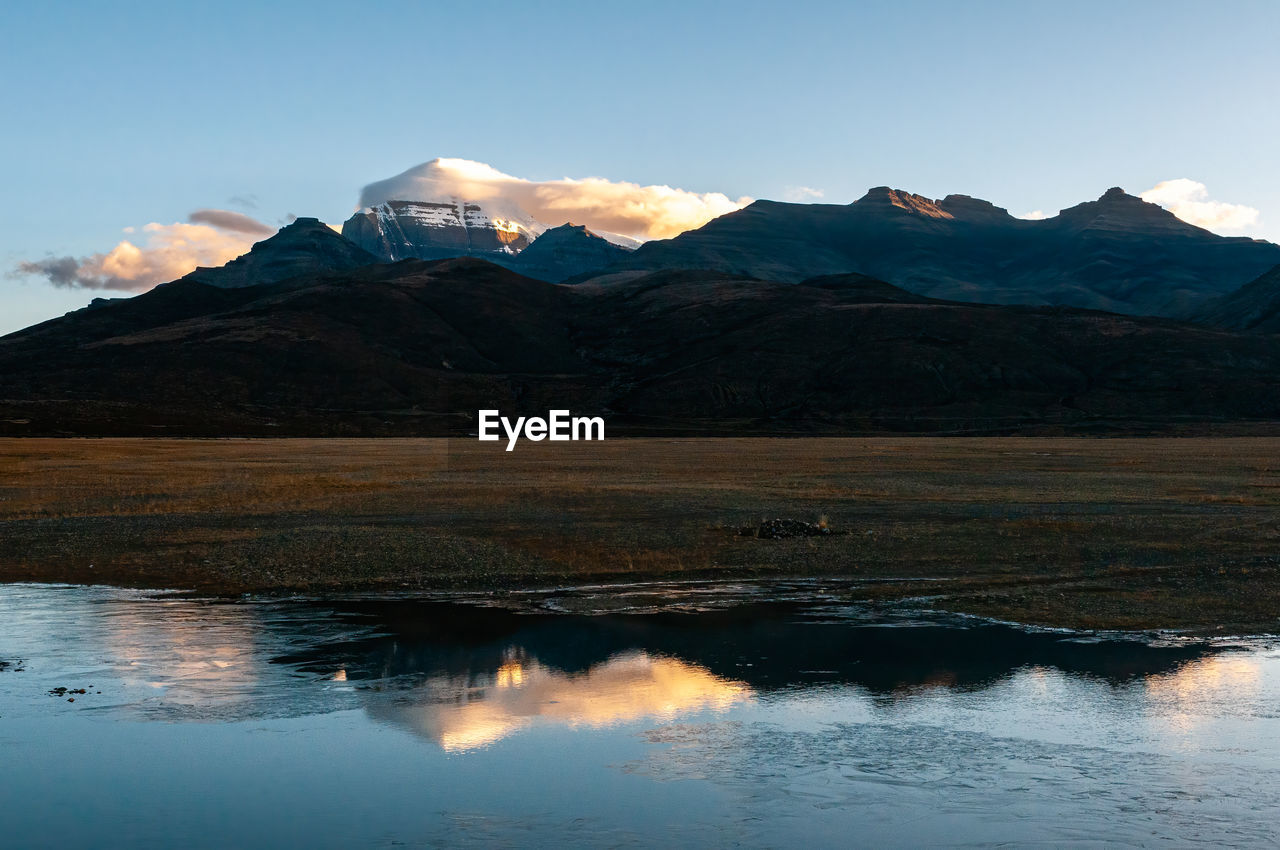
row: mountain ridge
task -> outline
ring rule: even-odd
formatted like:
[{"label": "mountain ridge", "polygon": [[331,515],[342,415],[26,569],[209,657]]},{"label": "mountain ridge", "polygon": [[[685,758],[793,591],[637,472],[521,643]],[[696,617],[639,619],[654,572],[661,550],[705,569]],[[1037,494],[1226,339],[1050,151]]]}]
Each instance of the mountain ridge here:
[{"label": "mountain ridge", "polygon": [[1017,219],[988,201],[954,194],[937,201],[902,190],[876,186],[850,205],[796,204],[762,200],[671,239],[646,243],[605,272],[670,268],[704,268],[792,282],[823,274],[858,271],[924,295],[972,302],[1074,306],[1137,315],[1190,316],[1199,305],[1237,288],[1280,261],[1280,246],[1244,237],[1222,237],[1185,222],[1160,207],[1113,188],[1094,201],[1085,201],[1044,220]]},{"label": "mountain ridge", "polygon": [[698,270],[659,270],[604,285],[565,286],[529,279],[482,259],[459,258],[435,261],[408,260],[230,289],[185,278],[130,299],[82,311],[0,338],[0,433],[104,435],[462,435],[473,429],[477,409],[494,408],[515,415],[543,415],[554,407],[605,416],[612,434],[913,433],[1142,433],[1233,422],[1280,421],[1280,338],[1069,308],[981,305],[928,298],[864,275],[848,274],[787,283]]}]

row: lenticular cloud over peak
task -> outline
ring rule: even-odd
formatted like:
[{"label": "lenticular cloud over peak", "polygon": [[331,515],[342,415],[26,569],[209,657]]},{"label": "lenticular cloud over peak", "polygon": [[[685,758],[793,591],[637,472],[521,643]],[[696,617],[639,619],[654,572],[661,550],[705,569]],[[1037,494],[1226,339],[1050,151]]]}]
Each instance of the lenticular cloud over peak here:
[{"label": "lenticular cloud over peak", "polygon": [[366,208],[390,201],[468,201],[486,204],[492,211],[515,218],[522,212],[552,227],[569,221],[592,229],[642,239],[669,238],[747,205],[751,199],[744,197],[735,201],[721,193],[698,193],[663,185],[642,185],[596,177],[533,181],[506,174],[484,163],[457,158],[438,158],[409,169],[396,176],[367,185],[361,192],[360,206]]}]

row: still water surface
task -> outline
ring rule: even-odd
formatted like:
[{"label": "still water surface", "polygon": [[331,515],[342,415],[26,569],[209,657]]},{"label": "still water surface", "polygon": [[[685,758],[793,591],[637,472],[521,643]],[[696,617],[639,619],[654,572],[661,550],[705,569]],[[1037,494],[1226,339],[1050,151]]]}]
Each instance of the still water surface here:
[{"label": "still water surface", "polygon": [[1204,642],[1109,639],[867,610],[843,603],[831,586],[680,586],[526,594],[501,600],[207,601],[103,588],[0,585],[0,845],[7,847],[316,847],[648,845],[683,846],[1270,846],[1280,842],[1280,652],[1270,640]]}]

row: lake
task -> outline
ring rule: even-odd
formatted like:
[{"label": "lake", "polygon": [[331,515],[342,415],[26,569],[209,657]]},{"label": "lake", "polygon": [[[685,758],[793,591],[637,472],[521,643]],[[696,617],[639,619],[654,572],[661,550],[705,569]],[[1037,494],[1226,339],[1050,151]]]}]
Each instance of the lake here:
[{"label": "lake", "polygon": [[428,598],[212,600],[100,587],[0,584],[0,811],[3,847],[138,847],[731,846],[1274,846],[1280,839],[1280,650],[1267,638],[1204,641],[1043,631],[850,603],[850,587],[832,582],[725,585],[689,583]]}]

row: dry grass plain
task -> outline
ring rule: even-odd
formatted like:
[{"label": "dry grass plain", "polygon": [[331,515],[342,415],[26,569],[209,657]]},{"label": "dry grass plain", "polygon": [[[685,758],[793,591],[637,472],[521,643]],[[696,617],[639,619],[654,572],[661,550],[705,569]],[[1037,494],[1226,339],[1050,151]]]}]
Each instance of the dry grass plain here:
[{"label": "dry grass plain", "polygon": [[[845,575],[869,581],[852,592],[859,599],[929,596],[934,607],[1039,624],[1099,628],[1173,628],[1230,633],[1280,630],[1280,438],[1071,439],[1067,438],[620,439],[597,443],[520,443],[514,452],[472,440],[310,440],[0,439],[0,581],[57,581],[188,588],[207,593],[491,588],[605,580]],[[735,534],[737,528],[771,516],[811,520],[826,514],[835,536],[761,541]]]}]

